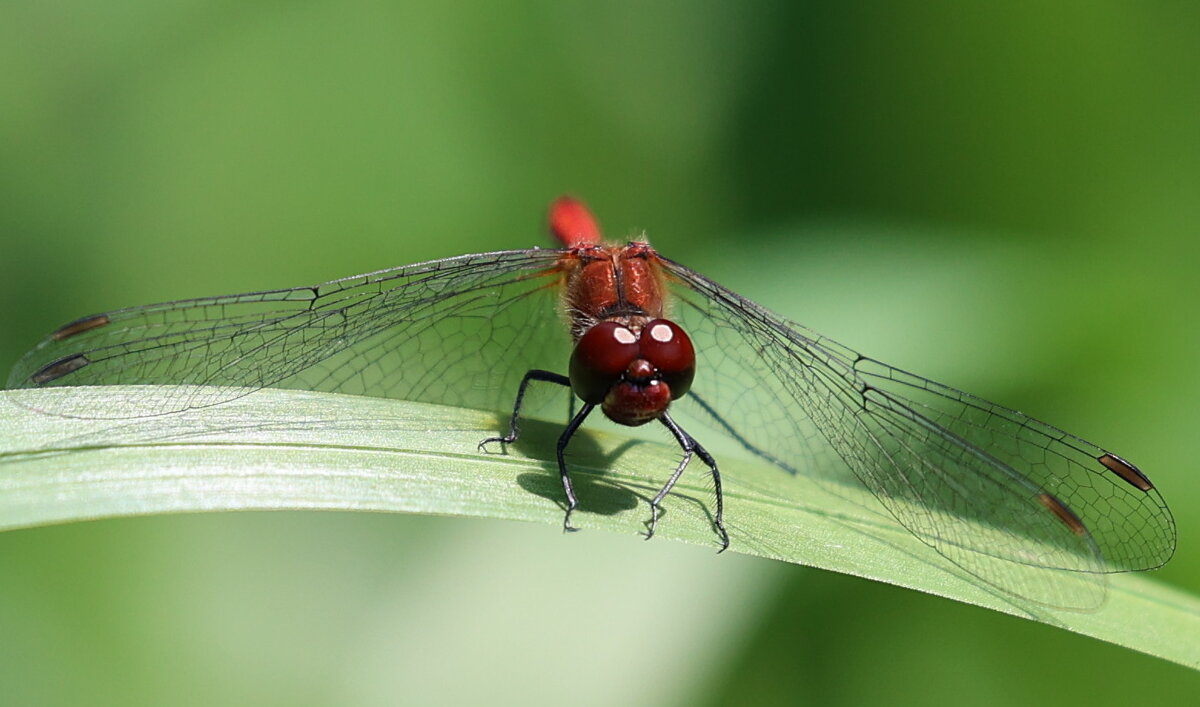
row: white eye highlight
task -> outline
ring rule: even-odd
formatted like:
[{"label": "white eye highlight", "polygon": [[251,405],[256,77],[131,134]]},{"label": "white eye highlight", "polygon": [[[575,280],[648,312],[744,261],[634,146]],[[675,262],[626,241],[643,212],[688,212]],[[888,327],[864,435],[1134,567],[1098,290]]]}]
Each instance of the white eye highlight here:
[{"label": "white eye highlight", "polygon": [[618,343],[626,345],[636,343],[637,339],[633,332],[626,328],[622,327],[613,329],[613,337]]},{"label": "white eye highlight", "polygon": [[671,327],[665,324],[660,323],[655,325],[650,329],[649,334],[652,339],[661,343],[667,343],[671,341],[673,337],[673,333]]}]

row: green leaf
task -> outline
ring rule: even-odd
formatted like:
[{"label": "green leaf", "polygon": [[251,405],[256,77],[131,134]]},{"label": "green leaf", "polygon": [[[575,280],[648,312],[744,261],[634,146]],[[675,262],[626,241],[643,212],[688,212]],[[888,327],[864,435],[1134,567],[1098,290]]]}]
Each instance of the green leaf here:
[{"label": "green leaf", "polygon": [[[176,414],[125,420],[81,420],[36,413],[41,404],[57,408],[72,390],[6,391],[0,410],[0,530],[99,518],[177,512],[267,509],[330,509],[403,512],[506,518],[562,525],[562,493],[553,452],[562,423],[526,422],[522,440],[504,452],[477,452],[478,442],[500,430],[504,422],[485,412],[394,400],[297,391],[265,390],[216,407]],[[1099,610],[1083,612],[1050,609],[991,588],[956,567],[890,519],[866,491],[844,489],[835,494],[811,484],[802,495],[782,495],[761,490],[777,483],[806,484],[752,460],[722,459],[732,551],[778,559],[890,583],[1054,625],[1196,668],[1200,666],[1200,600],[1140,576],[1110,575],[1106,602]],[[584,530],[605,529],[632,535],[645,532],[648,502],[678,461],[678,449],[670,442],[631,438],[624,427],[587,428],[573,440],[568,454],[581,506],[573,521]],[[656,536],[718,548],[710,520],[713,496],[709,476],[697,464],[668,497]],[[115,411],[134,396],[172,395],[170,387],[104,387]],[[764,479],[773,474],[770,484],[739,483],[739,479]]]}]

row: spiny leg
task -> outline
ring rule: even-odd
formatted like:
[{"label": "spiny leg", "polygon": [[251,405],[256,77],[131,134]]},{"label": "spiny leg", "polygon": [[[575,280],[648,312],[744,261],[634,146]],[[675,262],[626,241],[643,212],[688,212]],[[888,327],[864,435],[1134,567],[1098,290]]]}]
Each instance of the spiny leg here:
[{"label": "spiny leg", "polygon": [[508,435],[487,438],[479,443],[478,450],[486,453],[486,444],[493,442],[499,442],[505,444],[516,442],[519,436],[519,421],[520,411],[528,385],[533,381],[544,381],[570,387],[570,381],[568,377],[554,372],[538,369],[533,369],[526,372],[520,384],[515,401],[510,423],[510,429]]},{"label": "spiny leg", "polygon": [[585,404],[568,425],[560,437],[557,444],[557,460],[567,502],[566,511],[563,523],[564,531],[572,532],[578,530],[569,523],[571,515],[577,506],[577,502],[573,487],[567,468],[565,460],[565,452],[567,444],[589,414],[595,408],[595,404]]},{"label": "spiny leg", "polygon": [[647,538],[652,536],[656,527],[661,501],[669,493],[680,477],[694,453],[708,466],[712,474],[716,497],[716,508],[713,524],[722,546],[718,552],[722,552],[730,546],[730,540],[723,521],[724,510],[723,493],[720,475],[715,459],[693,438],[668,416],[665,412],[659,419],[673,434],[684,453],[684,458],[664,486],[651,502],[652,517]]},{"label": "spiny leg", "polygon": [[693,439],[694,451],[711,470],[713,479],[716,499],[716,509],[714,517],[714,527],[721,542],[721,547],[718,554],[729,548],[730,542],[729,536],[724,523],[724,504],[721,478],[716,461],[702,446]]},{"label": "spiny leg", "polygon": [[684,455],[673,474],[668,480],[664,486],[650,502],[651,509],[652,513],[645,539],[648,540],[653,537],[656,530],[657,524],[660,514],[660,504],[662,500],[673,487],[684,471],[689,463],[693,455],[693,450],[684,447]]},{"label": "spiny leg", "polygon": [[[520,411],[528,385],[533,381],[544,381],[570,387],[569,377],[553,372],[539,369],[532,369],[527,371],[520,384],[516,398],[510,423],[510,429],[507,435],[488,438],[479,443],[478,449],[486,453],[486,445],[491,442],[499,442],[503,444],[513,443],[518,439],[520,431],[519,427]],[[564,531],[574,531],[578,529],[570,525],[570,516],[578,504],[565,462],[565,449],[571,438],[595,406],[590,404],[584,406],[572,419],[560,437],[557,444],[557,459],[566,498],[566,512],[564,518]],[[572,396],[572,410],[574,403],[574,396]]]}]

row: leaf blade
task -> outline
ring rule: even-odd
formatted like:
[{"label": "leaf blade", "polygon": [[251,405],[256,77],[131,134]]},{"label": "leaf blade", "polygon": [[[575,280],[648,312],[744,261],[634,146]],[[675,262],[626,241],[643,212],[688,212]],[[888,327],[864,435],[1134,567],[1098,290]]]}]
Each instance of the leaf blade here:
[{"label": "leaf blade", "polygon": [[[0,530],[110,517],[201,511],[290,509],[375,511],[487,517],[561,524],[561,492],[552,455],[559,426],[530,420],[523,440],[502,454],[477,453],[476,445],[502,425],[495,415],[471,410],[385,399],[298,391],[266,390],[220,406],[178,414],[126,421],[69,419],[34,413],[41,396],[63,395],[63,390],[7,391],[0,412]],[[865,577],[1047,623],[1200,669],[1200,599],[1137,575],[1111,576],[1107,603],[1097,612],[1054,611],[985,588],[894,523],[866,492],[830,494],[816,487],[803,505],[771,494],[769,488],[733,483],[727,494],[727,517],[735,551]],[[630,534],[644,531],[647,503],[678,458],[673,445],[589,430],[572,443],[570,461],[581,503],[578,525]],[[691,469],[666,503],[667,511],[657,529],[662,537],[717,547],[710,525],[711,487],[701,469]],[[114,406],[126,396],[172,395],[161,387],[112,387]],[[748,462],[732,460],[722,466],[730,479],[765,473]]]}]

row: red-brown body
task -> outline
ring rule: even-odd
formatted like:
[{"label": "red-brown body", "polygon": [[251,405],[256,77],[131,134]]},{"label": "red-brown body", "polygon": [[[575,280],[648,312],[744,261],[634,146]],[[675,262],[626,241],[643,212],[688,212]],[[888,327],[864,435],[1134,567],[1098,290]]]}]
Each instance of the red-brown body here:
[{"label": "red-brown body", "polygon": [[577,341],[590,328],[601,321],[618,320],[638,333],[645,322],[663,317],[665,308],[665,294],[663,277],[656,252],[648,243],[632,243],[624,246],[606,245],[579,245],[561,259],[560,266],[565,275],[562,304],[569,321],[573,340]]},{"label": "red-brown body", "polygon": [[590,406],[600,405],[605,415],[619,424],[635,426],[663,417],[670,403],[688,392],[694,375],[694,349],[686,333],[677,325],[663,318],[665,306],[664,278],[657,254],[647,242],[634,242],[623,246],[599,244],[600,231],[587,208],[566,196],[553,203],[550,213],[551,233],[569,249],[557,264],[564,277],[562,303],[575,344],[570,363],[570,381],[573,391]]}]

